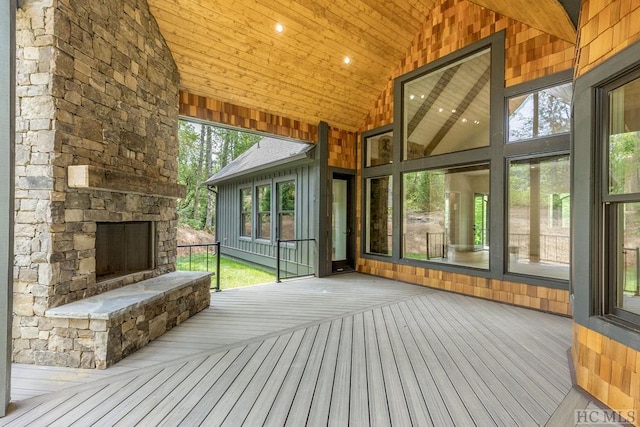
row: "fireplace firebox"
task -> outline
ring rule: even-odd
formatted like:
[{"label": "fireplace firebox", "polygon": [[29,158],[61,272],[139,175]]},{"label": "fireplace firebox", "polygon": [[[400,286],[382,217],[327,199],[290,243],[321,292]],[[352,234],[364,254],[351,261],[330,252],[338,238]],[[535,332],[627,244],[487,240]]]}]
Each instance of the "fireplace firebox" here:
[{"label": "fireplace firebox", "polygon": [[96,238],[96,278],[98,282],[112,279],[141,271],[154,269],[155,250],[154,223],[150,221],[134,221],[132,222],[107,222],[97,223]]}]

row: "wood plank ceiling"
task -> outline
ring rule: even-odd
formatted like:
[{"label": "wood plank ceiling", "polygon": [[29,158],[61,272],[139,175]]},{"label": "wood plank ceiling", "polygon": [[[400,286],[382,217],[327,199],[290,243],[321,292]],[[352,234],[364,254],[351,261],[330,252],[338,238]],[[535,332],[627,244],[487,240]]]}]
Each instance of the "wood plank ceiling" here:
[{"label": "wood plank ceiling", "polygon": [[[403,58],[436,0],[149,0],[151,10],[178,66],[181,89],[191,93],[311,123],[322,120],[345,130],[356,130],[386,84],[392,72]],[[575,43],[575,29],[557,0],[478,0],[474,2]],[[285,28],[281,34],[275,30],[278,22]],[[345,64],[344,57],[350,57],[351,63]]]}]

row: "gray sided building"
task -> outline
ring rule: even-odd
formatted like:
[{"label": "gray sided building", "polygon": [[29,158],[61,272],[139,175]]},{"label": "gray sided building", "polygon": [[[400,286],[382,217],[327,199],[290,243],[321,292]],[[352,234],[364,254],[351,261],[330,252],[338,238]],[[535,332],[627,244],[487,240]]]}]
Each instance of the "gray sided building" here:
[{"label": "gray sided building", "polygon": [[221,253],[228,256],[272,269],[276,268],[278,240],[282,240],[281,247],[282,268],[293,274],[311,274],[317,258],[315,247],[317,215],[318,163],[316,157],[315,144],[265,137],[236,159],[210,178],[205,184],[217,190],[216,238],[221,242]]}]

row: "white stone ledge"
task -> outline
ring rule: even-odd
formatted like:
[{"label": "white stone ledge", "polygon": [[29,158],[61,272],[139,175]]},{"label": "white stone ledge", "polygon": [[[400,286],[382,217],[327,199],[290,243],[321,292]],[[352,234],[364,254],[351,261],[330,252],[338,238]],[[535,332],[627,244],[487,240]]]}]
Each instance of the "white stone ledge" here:
[{"label": "white stone ledge", "polygon": [[210,276],[212,273],[179,271],[165,274],[136,283],[57,307],[46,310],[45,317],[57,318],[101,320],[110,320],[133,309],[147,305],[157,300],[165,299],[169,295],[193,284],[205,277]]}]

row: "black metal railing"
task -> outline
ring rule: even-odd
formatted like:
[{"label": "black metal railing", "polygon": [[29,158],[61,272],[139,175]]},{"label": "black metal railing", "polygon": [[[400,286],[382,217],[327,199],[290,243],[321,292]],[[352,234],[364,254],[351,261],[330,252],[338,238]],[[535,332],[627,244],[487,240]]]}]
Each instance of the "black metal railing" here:
[{"label": "black metal railing", "polygon": [[[635,288],[634,295],[640,295],[640,248],[636,247],[637,248],[623,248],[624,263],[623,284],[623,289],[627,290],[631,281],[633,285],[635,281]],[[633,267],[633,273],[629,275],[627,269]]]},{"label": "black metal railing", "polygon": [[190,271],[202,271],[213,272],[215,277],[215,292],[220,291],[220,242],[205,244],[177,245],[177,270]]},{"label": "black metal railing", "polygon": [[444,232],[438,233],[433,233],[425,232],[426,254],[426,259],[439,258],[446,258],[447,255],[445,234]]},{"label": "black metal railing", "polygon": [[284,279],[290,279],[300,277],[310,276],[315,274],[315,239],[295,239],[289,240],[277,239],[276,252],[276,283],[280,283]]},{"label": "black metal railing", "polygon": [[[540,261],[544,261],[562,264],[569,264],[570,260],[570,237],[566,235],[540,234],[539,251],[539,257]],[[509,234],[509,243],[510,251],[513,250],[513,254],[519,258],[526,259],[530,258],[530,234]]]}]

